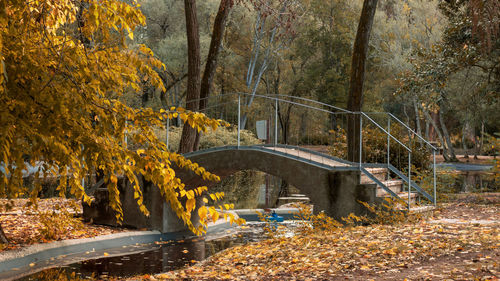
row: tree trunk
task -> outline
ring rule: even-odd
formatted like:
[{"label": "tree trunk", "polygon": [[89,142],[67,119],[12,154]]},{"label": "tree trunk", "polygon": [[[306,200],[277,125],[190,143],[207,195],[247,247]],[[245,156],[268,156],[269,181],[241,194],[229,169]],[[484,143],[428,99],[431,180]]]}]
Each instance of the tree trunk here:
[{"label": "tree trunk", "polygon": [[[221,0],[218,12],[215,18],[214,23],[212,36],[206,63],[203,76],[201,81],[199,110],[203,111],[206,107],[210,93],[213,79],[217,65],[217,60],[221,45],[222,45],[222,41],[227,18],[230,10],[233,4],[233,0]],[[199,144],[201,136],[201,132],[197,132],[193,148],[194,152],[199,149]]]},{"label": "tree trunk", "polygon": [[481,132],[479,148],[478,153],[480,155],[482,154],[484,142],[484,121],[481,121]]},{"label": "tree trunk", "polygon": [[9,243],[7,238],[3,230],[3,228],[0,224],[0,243],[3,244],[7,244]]},{"label": "tree trunk", "polygon": [[430,140],[430,129],[429,122],[425,121],[425,138],[428,140]]},{"label": "tree trunk", "polygon": [[432,124],[432,128],[433,128],[435,133],[437,134],[442,144],[443,148],[443,156],[445,160],[445,161],[449,162],[450,161],[450,157],[447,155],[447,151],[444,144],[445,142],[443,135],[442,135],[440,130],[435,121],[432,117],[427,110],[426,110],[422,108],[423,113],[425,118],[427,119],[428,123]]},{"label": "tree trunk", "polygon": [[290,122],[291,110],[293,106],[293,104],[288,104],[285,111],[282,107],[282,106],[278,105],[278,117],[282,131],[282,143],[285,144],[289,144],[289,140]]},{"label": "tree trunk", "polygon": [[467,124],[467,123],[463,125],[462,132],[462,148],[464,151],[464,158],[469,158],[468,153],[468,148],[466,144],[467,125]]},{"label": "tree trunk", "polygon": [[[416,131],[418,135],[422,136],[422,132],[420,116],[417,103],[417,102],[416,98],[413,103],[414,105],[415,117],[416,127]],[[422,145],[422,142],[420,138],[418,138],[419,143]]]},{"label": "tree trunk", "polygon": [[442,114],[442,110],[440,110],[438,114],[441,127],[444,138],[448,147],[448,152],[450,153],[450,157],[449,161],[455,162],[459,162],[458,161],[455,154],[448,131],[443,119]]},{"label": "tree trunk", "polygon": [[[200,87],[200,50],[199,35],[196,4],[196,0],[184,0],[187,35],[188,51],[188,78],[187,82],[186,105],[186,110],[196,111],[199,109]],[[183,129],[179,146],[179,153],[185,153],[193,151],[193,148],[196,136],[196,130],[185,122]]]},{"label": "tree trunk", "polygon": [[300,120],[299,135],[305,138],[307,138],[309,137],[308,132],[308,111],[306,110],[307,111],[303,111],[300,116]]},{"label": "tree trunk", "polygon": [[[361,111],[363,100],[363,86],[365,74],[365,65],[369,44],[369,39],[378,0],[364,0],[364,1],[353,49],[350,77],[349,93],[347,106],[349,111],[359,112]],[[348,120],[347,140],[348,144],[348,160],[358,162],[361,151],[359,150],[360,130],[359,122],[360,114],[352,114]]]},{"label": "tree trunk", "polygon": [[278,196],[276,200],[275,206],[278,206],[280,196],[281,197],[288,197],[289,195],[289,185],[287,181],[281,180],[280,188],[278,194]]}]

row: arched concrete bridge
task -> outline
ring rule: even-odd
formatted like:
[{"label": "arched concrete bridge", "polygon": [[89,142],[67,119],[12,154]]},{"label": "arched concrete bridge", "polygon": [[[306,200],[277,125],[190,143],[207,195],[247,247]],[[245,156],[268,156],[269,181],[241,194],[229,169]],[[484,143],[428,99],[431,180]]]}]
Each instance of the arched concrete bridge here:
[{"label": "arched concrete bridge", "polygon": [[[390,185],[391,181],[384,181],[387,171],[386,166],[364,164],[365,168],[353,163],[317,152],[297,147],[282,145],[275,146],[267,145],[258,145],[254,146],[232,146],[218,147],[185,154],[185,157],[223,178],[242,170],[258,170],[279,177],[296,187],[311,199],[316,213],[321,211],[338,220],[352,213],[359,215],[365,215],[367,210],[358,202],[376,203],[381,196],[390,195],[398,198],[401,194],[402,182]],[[121,199],[124,205],[124,224],[139,228],[152,228],[167,232],[182,231],[184,227],[177,217],[163,201],[157,189],[146,182],[142,181],[145,197],[144,201],[151,213],[150,218],[145,218],[139,211],[132,194],[130,184],[124,179],[120,179],[121,193]],[[96,194],[96,203],[92,209],[83,210],[87,218],[92,218],[94,222],[115,225],[115,218],[107,206],[107,190],[100,190],[101,195]],[[212,186],[213,182],[206,181],[191,171],[184,169],[176,168],[176,174],[189,188],[203,185]],[[412,181],[412,188],[422,193],[424,197],[433,198]],[[195,211],[192,220],[197,220]],[[408,181],[403,175],[399,175],[404,180]],[[196,205],[202,204],[200,199]]]},{"label": "arched concrete bridge", "polygon": [[[323,211],[328,215],[336,219],[348,216],[351,212],[361,216],[366,210],[359,202],[375,203],[377,199],[383,196],[401,197],[402,186],[403,182],[408,182],[408,178],[403,175],[392,166],[372,164],[365,164],[361,168],[358,163],[354,163],[311,150],[298,147],[283,145],[257,145],[253,146],[231,146],[219,147],[188,153],[183,156],[199,164],[207,170],[224,178],[242,170],[258,170],[281,178],[296,187],[311,199],[315,212]],[[213,183],[204,180],[192,172],[185,170],[177,170],[177,175],[188,186],[212,185]],[[413,189],[427,199],[432,200],[432,197],[413,181],[411,181]],[[389,169],[403,179],[385,181]]]},{"label": "arched concrete bridge", "polygon": [[[184,154],[189,159],[222,178],[242,170],[258,170],[281,178],[299,189],[312,200],[315,212],[323,211],[330,216],[337,219],[347,216],[351,213],[362,215],[366,209],[358,201],[373,203],[381,196],[404,197],[409,209],[415,196],[419,196],[435,203],[436,190],[435,169],[435,158],[436,148],[392,114],[380,112],[373,113],[353,112],[306,98],[278,95],[274,96],[252,95],[237,92],[237,120],[229,123],[237,124],[237,145],[217,147]],[[326,120],[339,118],[343,120],[349,116],[358,118],[361,138],[370,130],[363,130],[363,124],[371,126],[386,136],[387,142],[377,149],[387,156],[385,163],[367,163],[363,157],[363,141],[359,145],[359,162],[354,163],[300,147],[297,139],[297,146],[278,144],[278,109],[281,103],[313,111],[312,116],[319,116],[318,124]],[[150,218],[144,218],[139,211],[128,183],[122,178],[121,198],[124,205],[124,224],[141,228],[146,227],[169,232],[183,229],[176,217],[162,200],[157,188],[151,187],[145,180],[142,184],[144,191],[144,201],[151,213]],[[434,156],[434,196],[430,195],[411,179],[412,151],[408,144],[392,135],[390,130],[395,125],[401,126],[402,130],[408,130],[408,134],[430,148]],[[262,145],[244,146],[240,145],[241,98],[262,98],[261,106],[271,106],[268,111],[262,109],[263,114],[253,119],[266,121],[267,132],[265,139],[274,145]],[[391,165],[391,146],[396,146],[409,154],[406,175]],[[190,171],[178,168],[175,173],[187,186],[192,188],[202,185],[212,185]],[[101,215],[95,210],[87,210],[87,216],[97,222],[114,224],[115,218],[112,214]],[[235,93],[213,96],[215,101],[213,106],[209,108],[225,107],[229,102],[222,103],[217,99],[224,96],[227,98]],[[102,189],[103,194],[95,198],[102,198],[102,208],[107,210],[107,196]],[[169,122],[167,118],[166,144],[169,148]],[[219,112],[215,109],[212,117],[219,118]],[[388,121],[384,126],[380,120]],[[196,211],[192,219],[196,220]],[[402,188],[405,183],[407,188]]]}]

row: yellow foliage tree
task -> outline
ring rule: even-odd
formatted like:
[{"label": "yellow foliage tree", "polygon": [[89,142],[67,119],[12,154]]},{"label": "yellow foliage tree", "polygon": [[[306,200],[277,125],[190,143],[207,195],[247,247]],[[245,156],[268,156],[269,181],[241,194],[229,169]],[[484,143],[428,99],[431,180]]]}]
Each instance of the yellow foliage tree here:
[{"label": "yellow foliage tree", "polygon": [[[202,227],[196,228],[190,220],[194,206],[190,196],[183,205],[180,199],[188,194],[171,167],[172,163],[192,170],[206,179],[218,180],[218,176],[211,174],[178,154],[169,151],[153,132],[153,127],[162,127],[166,119],[179,115],[183,121],[200,131],[218,127],[222,121],[210,119],[200,113],[189,112],[180,108],[157,112],[148,108],[132,109],[118,99],[125,91],[140,91],[144,80],[164,91],[163,85],[155,70],[166,67],[153,56],[150,49],[143,45],[132,48],[126,45],[127,37],[132,38],[135,27],[145,23],[145,18],[139,10],[137,3],[117,0],[6,0],[0,2],[0,164],[0,197],[11,198],[29,194],[35,200],[42,186],[37,185],[31,191],[23,187],[23,171],[27,170],[27,162],[38,168],[35,177],[60,176],[59,193],[63,194],[68,190],[77,198],[82,198],[86,203],[91,201],[80,181],[93,167],[101,171],[106,181],[110,196],[110,205],[116,212],[117,219],[121,220],[123,216],[117,185],[117,175],[125,175],[134,185],[136,200],[144,214],[148,214],[137,178],[138,173],[157,186],[166,201],[194,233],[204,232]],[[142,149],[132,151],[123,142],[125,135]],[[200,195],[205,188],[198,188],[196,194]],[[206,215],[202,219],[202,225],[206,223]],[[205,208],[200,214],[207,214]]]}]

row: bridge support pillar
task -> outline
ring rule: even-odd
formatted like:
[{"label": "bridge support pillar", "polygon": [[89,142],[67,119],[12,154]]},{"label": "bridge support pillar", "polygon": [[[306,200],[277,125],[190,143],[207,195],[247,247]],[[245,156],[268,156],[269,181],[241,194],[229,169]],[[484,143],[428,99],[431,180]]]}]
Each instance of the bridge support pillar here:
[{"label": "bridge support pillar", "polygon": [[359,201],[368,203],[373,205],[376,201],[376,184],[360,184],[360,180],[361,176],[360,171],[330,171],[328,176],[329,180],[330,199],[331,205],[328,215],[339,221],[343,218],[348,216],[352,213],[358,216],[365,215],[369,215],[367,210]]},{"label": "bridge support pillar", "polygon": [[[175,213],[168,204],[164,202],[158,188],[151,183],[145,180],[142,176],[138,176],[139,182],[143,192],[144,198],[144,202],[151,215],[147,217],[140,211],[136,201],[133,196],[133,190],[132,185],[126,177],[120,177],[118,181],[118,186],[120,193],[120,199],[122,203],[123,215],[124,216],[122,224],[123,226],[141,229],[157,230],[163,233],[180,233],[188,235],[192,234],[182,220],[178,218]],[[85,220],[92,220],[94,223],[113,226],[119,225],[116,219],[114,210],[109,207],[109,194],[107,188],[98,188],[94,194],[95,200],[90,206],[83,202],[83,216]],[[195,225],[199,224],[198,208],[193,211],[191,220]],[[196,202],[197,207],[204,205],[201,197]]]}]

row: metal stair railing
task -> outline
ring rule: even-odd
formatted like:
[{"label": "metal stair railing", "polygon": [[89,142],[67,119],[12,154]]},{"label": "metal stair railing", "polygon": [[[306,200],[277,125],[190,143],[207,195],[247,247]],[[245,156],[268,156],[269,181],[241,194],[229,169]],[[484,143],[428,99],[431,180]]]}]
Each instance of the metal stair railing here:
[{"label": "metal stair railing", "polygon": [[[419,139],[427,146],[432,150],[433,158],[432,171],[433,169],[433,194],[432,199],[428,198],[425,194],[424,196],[428,199],[435,205],[437,204],[437,196],[436,165],[436,152],[439,150],[419,134],[412,129],[406,124],[398,118],[391,113],[387,112],[371,112],[367,114],[387,115],[388,127],[389,133],[391,126],[391,120],[393,120],[404,127],[410,133],[415,136]],[[388,149],[387,156],[387,168],[389,168],[390,162],[390,156],[389,152],[390,144],[388,137],[387,144]],[[402,173],[393,166],[398,172],[402,174]],[[405,181],[408,183],[408,180]],[[426,192],[427,195],[429,194]]]},{"label": "metal stair railing", "polygon": [[[372,174],[364,168],[362,167],[360,167],[360,169],[364,174],[378,185],[381,187],[392,196],[398,199],[400,199],[402,200],[399,195],[394,192],[378,179]],[[409,208],[410,201],[407,202]]]},{"label": "metal stair railing", "polygon": [[[434,203],[434,198],[430,195],[417,184],[413,181],[411,181],[411,186],[415,189],[421,194],[429,200]],[[409,183],[409,178],[407,177],[402,173],[395,167],[391,164],[389,164],[389,170],[396,174],[399,177],[404,181],[408,183]]]},{"label": "metal stair railing", "polygon": [[[387,135],[388,139],[392,138],[404,148],[407,150],[409,156],[408,165],[408,180],[409,178],[408,187],[408,191],[407,206],[409,211],[411,208],[411,183],[410,185],[411,179],[411,156],[412,150],[392,135],[366,114],[363,112],[359,112],[360,116],[360,161],[359,166],[361,171],[362,171],[369,177],[373,179],[370,175],[367,174],[367,171],[362,168],[362,121],[364,116],[367,119],[379,129]],[[375,181],[378,185],[383,187],[386,191],[390,190],[379,181]],[[389,150],[390,146],[387,146],[387,155],[389,155]],[[390,159],[389,157],[387,165],[390,165]],[[390,191],[390,194],[394,196],[394,192]],[[397,199],[400,197],[396,195]]]},{"label": "metal stair railing", "polygon": [[399,119],[391,113],[387,113],[388,115],[389,116],[400,124],[407,128],[410,132],[412,132],[414,136],[416,136],[421,140],[428,146],[430,147],[433,153],[433,200],[431,200],[436,207],[437,202],[436,201],[437,197],[437,193],[436,188],[437,188],[436,183],[436,152],[438,149],[420,135]]}]

